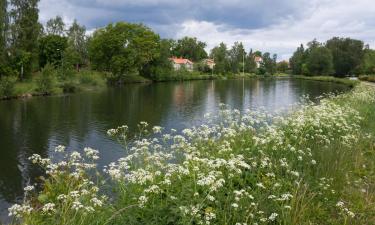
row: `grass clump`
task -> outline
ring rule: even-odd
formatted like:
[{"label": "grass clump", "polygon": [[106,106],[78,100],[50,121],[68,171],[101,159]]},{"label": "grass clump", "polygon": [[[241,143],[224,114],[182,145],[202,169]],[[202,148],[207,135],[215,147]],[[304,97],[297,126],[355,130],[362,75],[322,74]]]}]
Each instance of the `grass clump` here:
[{"label": "grass clump", "polygon": [[[223,107],[218,113],[206,116],[206,124],[177,132],[173,130],[167,131],[160,127],[149,128],[146,122],[140,122],[138,134],[130,134],[126,125],[108,131],[108,135],[123,144],[126,155],[105,167],[101,176],[89,171],[96,169],[95,161],[100,153],[91,149],[85,149],[83,155],[76,152],[64,153],[64,147],[60,146],[55,150],[66,157],[64,161],[58,161],[34,155],[29,159],[45,168],[47,176],[39,192],[29,192],[23,203],[10,208],[10,213],[18,222],[28,224],[296,224],[366,224],[370,221],[375,221],[374,209],[375,197],[375,123],[373,119],[375,108],[375,89],[360,84],[349,93],[322,99],[319,105],[307,103],[285,117],[275,117],[263,112],[248,111],[244,113]],[[111,193],[100,197],[99,193]],[[95,206],[98,199],[101,204]]]},{"label": "grass clump", "polygon": [[361,75],[360,77],[359,75],[359,80],[371,82],[375,82],[375,75]]}]

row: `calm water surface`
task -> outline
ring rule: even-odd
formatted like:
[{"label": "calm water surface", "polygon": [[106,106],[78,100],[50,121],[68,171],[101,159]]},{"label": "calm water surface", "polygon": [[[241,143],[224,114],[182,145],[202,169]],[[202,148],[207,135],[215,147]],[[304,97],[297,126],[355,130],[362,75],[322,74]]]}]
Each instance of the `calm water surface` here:
[{"label": "calm water surface", "polygon": [[81,150],[87,146],[101,150],[100,165],[105,165],[121,156],[123,152],[119,145],[106,136],[106,130],[125,124],[134,129],[139,121],[147,121],[151,125],[158,125],[168,128],[175,128],[179,129],[190,126],[200,121],[205,113],[217,110],[220,102],[241,110],[263,107],[272,112],[278,109],[287,107],[298,102],[301,96],[306,94],[313,97],[329,92],[345,91],[347,87],[342,85],[304,80],[280,79],[278,80],[240,80],[218,81],[199,81],[168,83],[126,85],[121,88],[110,88],[97,92],[85,92],[72,95],[20,100],[0,101],[0,220],[7,221],[7,208],[16,201],[22,199],[24,186],[41,173],[28,162],[27,158],[34,152],[47,157],[56,145],[61,144],[67,146],[68,150]]}]

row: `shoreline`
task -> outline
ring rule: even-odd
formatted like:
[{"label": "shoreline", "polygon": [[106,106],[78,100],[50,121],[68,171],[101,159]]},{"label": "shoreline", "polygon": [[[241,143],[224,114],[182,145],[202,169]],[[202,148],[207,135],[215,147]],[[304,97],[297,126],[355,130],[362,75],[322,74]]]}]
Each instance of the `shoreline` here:
[{"label": "shoreline", "polygon": [[0,101],[29,99],[35,97],[41,97],[60,96],[78,93],[82,91],[94,91],[105,88],[110,87],[122,86],[132,84],[146,84],[159,83],[176,82],[180,82],[200,80],[227,80],[250,79],[284,79],[286,78],[310,80],[324,82],[340,83],[341,84],[347,85],[352,88],[362,81],[356,80],[351,80],[344,78],[338,78],[327,76],[319,76],[313,77],[298,75],[282,75],[266,76],[250,74],[240,75],[233,75],[229,77],[225,77],[216,75],[205,75],[203,74],[198,77],[185,76],[181,77],[174,77],[170,79],[153,80],[139,76],[130,78],[124,81],[120,84],[111,84],[113,85],[107,83],[98,85],[77,85],[74,91],[66,91],[60,90],[54,93],[40,93],[36,92],[24,93],[12,96],[0,96]]}]

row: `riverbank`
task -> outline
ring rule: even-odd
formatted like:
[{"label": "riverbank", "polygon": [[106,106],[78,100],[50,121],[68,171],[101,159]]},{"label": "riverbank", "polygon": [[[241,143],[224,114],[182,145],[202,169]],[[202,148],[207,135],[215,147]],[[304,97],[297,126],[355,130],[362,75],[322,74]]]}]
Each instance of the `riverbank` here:
[{"label": "riverbank", "polygon": [[375,75],[360,75],[358,79],[362,81],[373,82],[375,82]]},{"label": "riverbank", "polygon": [[[138,136],[131,138],[137,140],[132,148],[126,148],[129,154],[105,167],[104,176],[95,176],[92,170],[103,170],[94,166],[100,153],[90,148],[85,149],[85,156],[76,152],[65,155],[63,146],[56,148],[56,153],[66,157],[64,161],[53,161],[34,155],[30,159],[47,170],[47,175],[41,192],[34,192],[32,187],[27,187],[28,195],[23,204],[13,206],[10,211],[15,216],[19,216],[24,224],[137,224],[190,224],[194,223],[227,224],[245,223],[302,224],[365,224],[374,220],[375,176],[373,172],[375,168],[375,123],[373,119],[375,110],[375,88],[361,83],[348,93],[321,100],[319,106],[309,102],[285,118],[274,118],[263,112],[251,112],[240,115],[239,111],[224,109],[206,118],[207,124],[178,133],[165,131],[160,127],[147,128],[147,123],[140,123]],[[107,131],[109,135],[122,143],[126,143],[127,126]],[[112,198],[102,194],[114,191]]]},{"label": "riverbank", "polygon": [[338,78],[331,76],[311,76],[295,75],[291,75],[290,77],[298,79],[312,80],[316,81],[329,82],[338,83],[347,85],[351,87],[353,87],[358,84],[359,84],[360,81],[356,80],[351,80],[347,78]]},{"label": "riverbank", "polygon": [[[15,83],[13,90],[9,91],[13,94],[3,96],[0,95],[0,100],[23,98],[29,98],[35,96],[46,96],[55,95],[78,92],[81,91],[96,90],[104,88],[109,84],[114,83],[112,85],[116,83],[116,81],[111,82],[111,80],[105,73],[88,70],[83,70],[78,73],[75,73],[70,77],[66,79],[59,79],[55,78],[53,82],[53,86],[49,92],[42,92],[38,91],[37,82],[39,75],[38,73],[30,80]],[[267,76],[259,75],[248,73],[232,74],[225,76],[210,74],[190,73],[186,74],[173,75],[156,78],[147,78],[140,76],[131,76],[125,77],[120,84],[146,83],[159,82],[181,81],[198,80],[208,80],[219,79],[223,80],[234,79],[268,79],[291,78],[302,79],[326,82],[331,82],[344,84],[353,87],[360,82],[343,78],[337,78],[329,76],[312,76],[290,75],[281,73]]]}]

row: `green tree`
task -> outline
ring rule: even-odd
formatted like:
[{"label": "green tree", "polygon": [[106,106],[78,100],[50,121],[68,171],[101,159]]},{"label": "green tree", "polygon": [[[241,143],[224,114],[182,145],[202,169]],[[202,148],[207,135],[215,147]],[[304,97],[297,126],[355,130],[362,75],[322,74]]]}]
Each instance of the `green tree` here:
[{"label": "green tree", "polygon": [[245,62],[245,72],[250,73],[255,73],[257,68],[256,61],[255,63],[255,58],[254,58],[255,56],[252,50],[252,48],[249,53],[246,57]]},{"label": "green tree", "polygon": [[302,43],[293,54],[289,61],[290,61],[290,65],[293,74],[302,74],[302,69],[306,56],[305,50],[303,45]]},{"label": "green tree", "polygon": [[364,54],[364,44],[362,41],[349,38],[341,38],[335,37],[327,41],[326,46],[328,48],[331,50],[333,58],[333,63],[336,76],[343,76],[355,73],[358,68],[362,62]]},{"label": "green tree", "polygon": [[7,0],[0,0],[0,62],[3,62],[5,56],[6,42],[6,38],[8,23],[8,19],[7,6],[8,8]]},{"label": "green tree", "polygon": [[51,19],[47,21],[46,26],[46,34],[49,35],[53,35],[64,36],[65,32],[65,24],[60,16],[56,16],[55,18],[51,18]]},{"label": "green tree", "polygon": [[178,57],[181,57],[189,59],[195,62],[201,61],[203,59],[207,58],[207,54],[204,48],[206,47],[206,43],[197,40],[197,38],[187,37],[185,37],[177,41],[176,45],[173,50],[174,55]]},{"label": "green tree", "polygon": [[282,73],[286,73],[289,67],[289,65],[287,61],[280,61],[282,62],[278,62],[277,65],[277,71]]},{"label": "green tree", "polygon": [[[30,55],[29,60],[22,62],[20,74],[22,79],[24,75],[29,76],[33,68],[37,61],[37,52],[38,38],[40,34],[41,30],[41,26],[38,22],[38,4],[39,0],[11,0],[11,10],[10,14],[12,23],[11,26],[11,38],[12,56],[16,58],[13,59],[22,58],[26,58],[23,56]],[[19,62],[15,62],[18,64]]]},{"label": "green tree", "polygon": [[375,50],[369,49],[365,49],[364,51],[364,55],[363,60],[361,66],[361,72],[365,73],[366,74],[375,74]]},{"label": "green tree", "polygon": [[330,75],[334,72],[333,67],[333,59],[331,51],[327,48],[322,46],[313,46],[309,51],[308,57],[307,57],[306,61],[306,65],[308,70],[308,74],[311,75]]},{"label": "green tree", "polygon": [[228,53],[231,72],[236,73],[242,72],[244,68],[244,63],[246,55],[246,52],[242,43],[240,42],[235,42],[231,49],[230,49]]},{"label": "green tree", "polygon": [[39,44],[39,63],[41,68],[45,66],[48,63],[56,67],[61,66],[61,62],[63,57],[64,57],[64,52],[67,46],[67,38],[61,36],[55,35],[48,35],[41,38],[40,37]]},{"label": "green tree", "polygon": [[277,56],[278,55],[274,54],[271,59],[270,53],[266,52],[267,53],[264,53],[262,57],[263,61],[261,65],[261,71],[263,71],[267,74],[269,74],[273,75],[276,71],[276,64]]},{"label": "green tree", "polygon": [[170,59],[172,56],[172,50],[174,45],[174,41],[170,39],[163,39],[160,41],[159,48],[159,54],[151,61],[143,67],[142,71],[142,75],[150,78],[154,80],[159,80],[172,75],[174,71],[173,72],[173,68],[172,61],[171,63]]},{"label": "green tree", "polygon": [[138,74],[141,69],[148,63],[157,57],[159,53],[159,36],[156,34],[149,28],[141,24],[134,24],[123,22],[112,24],[110,24],[106,27],[95,31],[89,43],[89,56],[91,60],[93,68],[105,71],[110,71],[118,82],[122,82],[125,75]]},{"label": "green tree", "polygon": [[210,57],[210,58],[214,59],[216,65],[215,65],[214,69],[214,73],[220,74],[224,75],[227,71],[228,73],[229,63],[227,50],[227,46],[224,43],[220,43],[220,45],[215,47],[211,50]]},{"label": "green tree", "polygon": [[69,29],[68,32],[68,36],[69,52],[66,53],[66,55],[71,55],[72,63],[75,65],[77,70],[79,70],[79,65],[85,64],[87,60],[87,45],[86,30],[85,26],[80,26],[77,22],[75,19],[72,25]]}]

